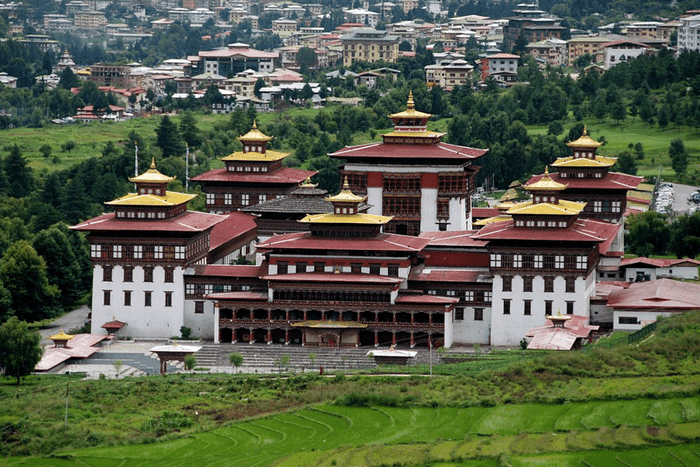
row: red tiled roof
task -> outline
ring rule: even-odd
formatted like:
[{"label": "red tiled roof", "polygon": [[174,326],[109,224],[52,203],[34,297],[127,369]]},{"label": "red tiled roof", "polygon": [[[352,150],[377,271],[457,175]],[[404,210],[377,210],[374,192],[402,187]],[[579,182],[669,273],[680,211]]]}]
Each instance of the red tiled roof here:
[{"label": "red tiled roof", "polygon": [[229,57],[240,56],[248,58],[253,58],[274,59],[279,58],[279,54],[275,52],[265,52],[250,48],[229,48],[210,51],[200,51],[198,55],[200,57],[208,57],[227,58]]},{"label": "red tiled roof", "polygon": [[332,153],[328,156],[346,159],[364,159],[368,158],[377,159],[396,159],[400,160],[413,159],[452,159],[462,161],[470,161],[475,159],[484,155],[488,150],[455,145],[443,142],[434,144],[422,145],[392,144],[386,144],[382,142],[378,142],[348,147]]},{"label": "red tiled roof", "polygon": [[[643,177],[634,176],[622,173],[612,172],[608,172],[604,178],[561,178],[559,173],[554,173],[550,174],[551,180],[568,185],[566,189],[611,189],[628,190],[636,188],[643,180]],[[542,178],[544,174],[532,176],[527,184],[535,183]]]},{"label": "red tiled roof", "polygon": [[231,182],[240,183],[259,184],[263,183],[268,184],[297,184],[316,174],[316,171],[309,171],[292,168],[282,168],[273,172],[267,173],[237,173],[228,171],[226,168],[212,170],[193,178],[192,181],[217,182]]},{"label": "red tiled roof", "polygon": [[431,269],[421,271],[421,272],[411,276],[411,280],[419,281],[432,282],[476,282],[480,276],[485,275],[490,276],[488,269],[480,270],[461,270],[457,269],[441,270]]},{"label": "red tiled roof", "polygon": [[87,358],[101,349],[93,346],[109,337],[102,335],[82,334],[78,334],[71,339],[65,348],[47,347],[44,352],[41,359],[34,369],[36,371],[47,371],[71,358]]},{"label": "red tiled roof", "polygon": [[679,311],[683,310],[700,309],[700,284],[682,282],[669,279],[658,279],[660,280],[634,283],[626,290],[621,290],[610,293],[607,305],[615,309],[645,309],[674,310]]},{"label": "red tiled roof", "polygon": [[213,229],[210,236],[210,249],[214,249],[226,243],[231,240],[245,235],[254,231],[257,227],[254,216],[242,212],[236,211],[223,215],[227,218],[216,225]]},{"label": "red tiled roof", "polygon": [[420,252],[428,243],[428,239],[391,234],[380,234],[374,238],[360,238],[320,237],[312,236],[310,232],[300,232],[274,236],[256,246],[258,250],[294,249],[303,250],[335,250],[358,251],[379,251]]},{"label": "red tiled roof", "polygon": [[496,207],[490,208],[472,208],[472,218],[479,219],[484,219],[499,216],[499,211]]},{"label": "red tiled roof", "polygon": [[424,232],[419,235],[420,238],[425,238],[430,240],[428,246],[456,246],[463,247],[467,246],[480,247],[484,247],[487,242],[482,240],[478,240],[474,239],[474,235],[479,231],[473,230],[471,231],[448,231]]},{"label": "red tiled roof", "polygon": [[605,48],[617,45],[624,44],[629,44],[644,48],[648,48],[649,46],[640,42],[635,41],[626,39],[620,39],[622,40],[618,40],[605,43],[600,45],[600,48]]},{"label": "red tiled roof", "polygon": [[621,261],[620,267],[627,267],[633,265],[642,264],[652,266],[658,268],[677,266],[686,264],[696,266],[696,267],[700,265],[700,261],[688,258],[678,259],[636,257],[638,258],[626,258]]},{"label": "red tiled roof", "polygon": [[236,292],[231,292],[213,293],[206,296],[205,298],[215,300],[241,300],[246,301],[250,300],[261,301],[268,301],[268,296],[267,292],[259,293],[261,292],[239,291]]},{"label": "red tiled roof", "polygon": [[521,57],[520,56],[512,54],[504,53],[497,53],[499,54],[490,55],[484,58],[491,59],[518,59]]},{"label": "red tiled roof", "polygon": [[121,329],[124,325],[128,324],[127,323],[116,320],[115,321],[111,321],[103,324],[100,328],[109,329],[117,329],[115,330]]},{"label": "red tiled roof", "polygon": [[71,227],[71,229],[90,232],[131,231],[166,232],[179,232],[183,233],[198,232],[204,231],[225,220],[227,216],[191,211],[187,211],[181,215],[169,219],[139,220],[115,219],[115,213],[106,213]]},{"label": "red tiled roof", "polygon": [[288,274],[266,275],[261,278],[262,280],[271,281],[309,282],[338,283],[360,283],[387,284],[392,285],[399,284],[405,280],[397,277],[383,276],[374,274],[342,273],[337,274],[333,273],[299,273],[297,274]]},{"label": "red tiled roof", "polygon": [[566,315],[572,319],[565,322],[563,328],[558,327],[554,327],[551,320],[547,320],[547,324],[530,329],[526,335],[533,338],[526,348],[530,349],[565,350],[570,350],[578,338],[587,338],[591,331],[598,329],[600,327],[588,325],[588,318],[584,316],[570,315]]},{"label": "red tiled roof", "polygon": [[439,304],[448,305],[455,304],[459,302],[459,298],[454,298],[432,295],[401,295],[395,299],[395,303],[400,304],[410,303],[421,304],[433,304],[437,305]]},{"label": "red tiled roof", "polygon": [[577,219],[570,228],[536,228],[514,227],[513,220],[490,224],[475,233],[474,238],[482,240],[558,241],[571,242],[594,242],[601,243],[600,250],[604,255],[612,243],[617,232],[621,228],[621,224],[614,224],[587,219]]},{"label": "red tiled roof", "polygon": [[215,264],[211,265],[195,265],[194,268],[196,277],[259,277],[261,267],[254,265],[220,265]]}]

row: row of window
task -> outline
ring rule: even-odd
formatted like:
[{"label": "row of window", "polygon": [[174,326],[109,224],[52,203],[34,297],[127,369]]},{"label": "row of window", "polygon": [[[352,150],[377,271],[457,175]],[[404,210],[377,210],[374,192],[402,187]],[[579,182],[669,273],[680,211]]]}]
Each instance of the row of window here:
[{"label": "row of window", "polygon": [[515,227],[548,227],[555,228],[553,227],[565,228],[568,226],[567,221],[554,221],[550,220],[550,221],[539,220],[537,221],[533,220],[529,220],[525,221],[520,219],[515,221]]},{"label": "row of window", "polygon": [[246,193],[240,194],[235,194],[227,193],[223,194],[211,193],[206,193],[206,205],[213,205],[217,204],[217,198],[220,200],[223,196],[223,204],[227,205],[246,206],[258,204],[266,201],[269,199],[273,199],[282,197],[282,195],[266,195],[268,194],[251,195]]},{"label": "row of window", "polygon": [[[490,303],[492,299],[492,291],[488,290],[470,290],[464,292],[464,301],[468,303]],[[461,291],[447,290],[440,290],[430,289],[425,292],[429,295],[445,296],[454,297],[461,295]]]},{"label": "row of window", "polygon": [[140,210],[136,211],[126,211],[120,210],[116,212],[116,217],[119,218],[155,219],[165,219],[166,213],[162,211],[158,212],[150,211],[144,211]]},{"label": "row of window", "polygon": [[[326,268],[326,262],[315,262],[311,263],[296,261],[295,264],[295,273],[320,272],[325,272]],[[399,264],[389,264],[387,267],[387,275],[391,277],[398,277],[399,273]],[[277,274],[287,274],[289,271],[289,262],[279,261],[277,264]],[[368,267],[369,269],[369,274],[380,275],[382,265],[378,263],[370,263]],[[363,263],[351,263],[350,268],[350,273],[357,274],[362,274]],[[343,267],[338,267],[337,271],[342,271]]]},{"label": "row of window", "polygon": [[[268,166],[261,166],[255,165],[251,166],[247,165],[228,165],[226,170],[233,172],[268,172]],[[246,148],[254,152],[262,153],[263,147],[253,147],[251,148]]]},{"label": "row of window", "polygon": [[[125,290],[123,296],[123,306],[132,306],[132,299],[133,291]],[[172,307],[173,292],[169,291],[166,291],[164,297],[164,307]],[[103,306],[111,306],[111,290],[103,290]],[[152,291],[144,291],[144,307],[152,307]]]},{"label": "row of window", "polygon": [[216,293],[238,291],[250,291],[252,288],[248,285],[240,285],[234,286],[230,284],[209,284],[187,283],[185,289],[186,296],[201,296]]},{"label": "row of window", "polygon": [[[523,292],[533,292],[533,276],[522,276],[523,284]],[[544,292],[554,292],[554,276],[543,276],[544,284]],[[502,276],[503,292],[512,292],[512,284],[513,276]],[[565,292],[570,293],[575,292],[575,277],[565,277]]]},{"label": "row of window", "polygon": [[[122,266],[123,275],[122,282],[133,282],[133,266]],[[103,277],[103,282],[112,282],[113,278],[113,267],[109,265],[105,265],[102,269]],[[164,283],[170,283],[174,282],[174,269],[171,267],[164,267]],[[144,282],[153,282],[153,275],[154,267],[148,266],[143,268],[144,272]]]},{"label": "row of window", "polygon": [[[166,259],[185,260],[188,246],[172,245],[111,245],[91,244],[91,258],[114,259]],[[196,244],[189,245],[190,250],[195,250]]]},{"label": "row of window", "polygon": [[[528,316],[532,316],[532,300],[523,300],[523,315]],[[510,315],[512,310],[512,301],[509,299],[503,299],[503,315]],[[553,309],[553,300],[544,300],[544,306],[545,316],[551,316]],[[566,301],[566,315],[573,315],[574,311],[574,301]]]},{"label": "row of window", "polygon": [[588,266],[588,257],[583,255],[567,255],[535,254],[490,254],[490,267],[495,268],[555,269],[578,269],[585,270]]},{"label": "row of window", "polygon": [[[483,321],[484,308],[474,308],[474,321]],[[465,315],[464,308],[455,308],[455,320],[460,321],[465,320]]]}]

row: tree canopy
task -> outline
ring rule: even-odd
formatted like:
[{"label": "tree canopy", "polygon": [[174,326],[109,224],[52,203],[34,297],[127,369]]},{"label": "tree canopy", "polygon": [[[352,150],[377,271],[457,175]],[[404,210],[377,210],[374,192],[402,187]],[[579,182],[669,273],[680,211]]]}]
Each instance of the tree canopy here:
[{"label": "tree canopy", "polygon": [[5,376],[16,378],[16,384],[19,385],[21,377],[31,374],[37,364],[41,359],[43,353],[43,349],[40,344],[42,338],[37,331],[30,330],[26,322],[20,321],[17,317],[13,317],[0,326],[0,367],[3,369]]}]

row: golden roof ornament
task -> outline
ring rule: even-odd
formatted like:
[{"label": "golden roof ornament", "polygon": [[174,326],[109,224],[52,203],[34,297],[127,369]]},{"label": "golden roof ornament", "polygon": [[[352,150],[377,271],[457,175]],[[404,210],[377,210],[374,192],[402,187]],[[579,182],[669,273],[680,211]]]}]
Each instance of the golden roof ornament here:
[{"label": "golden roof ornament", "polygon": [[319,185],[312,183],[312,182],[310,177],[307,177],[300,185],[301,188],[315,188]]},{"label": "golden roof ornament", "polygon": [[529,191],[561,191],[567,188],[566,184],[559,183],[551,179],[550,174],[549,176],[548,166],[546,166],[544,176],[539,180],[531,184],[524,186],[523,188]]},{"label": "golden roof ornament", "polygon": [[170,177],[163,174],[157,170],[154,157],[151,162],[150,167],[147,171],[140,175],[134,177],[130,177],[128,181],[136,183],[140,182],[147,183],[168,183],[171,181],[175,180],[175,177]]},{"label": "golden roof ornament", "polygon": [[353,194],[350,188],[347,175],[344,180],[343,187],[340,193],[334,196],[326,198],[327,201],[332,202],[349,202],[358,203],[358,204],[367,198]]},{"label": "golden roof ornament", "polygon": [[587,130],[587,126],[585,126],[582,135],[577,140],[567,143],[567,146],[574,148],[596,148],[600,147],[603,143],[593,140],[588,134]]}]

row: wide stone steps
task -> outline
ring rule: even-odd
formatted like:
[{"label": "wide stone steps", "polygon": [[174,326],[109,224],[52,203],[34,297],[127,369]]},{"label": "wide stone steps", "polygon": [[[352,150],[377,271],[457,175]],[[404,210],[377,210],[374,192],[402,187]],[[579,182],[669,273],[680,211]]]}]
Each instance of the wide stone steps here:
[{"label": "wide stone steps", "polygon": [[[373,349],[372,347],[337,349],[276,345],[239,343],[235,344],[221,344],[205,343],[196,355],[198,367],[232,367],[228,357],[232,353],[240,353],[243,357],[243,367],[252,368],[279,368],[281,360],[288,356],[288,361],[282,368],[302,370],[316,370],[321,366],[327,371],[374,368],[376,365],[373,359],[367,357],[367,353]],[[428,364],[430,360],[430,355],[427,349],[412,349],[418,352],[416,357],[410,364]],[[433,363],[437,364],[440,360],[438,353],[433,350],[432,355]]]}]

